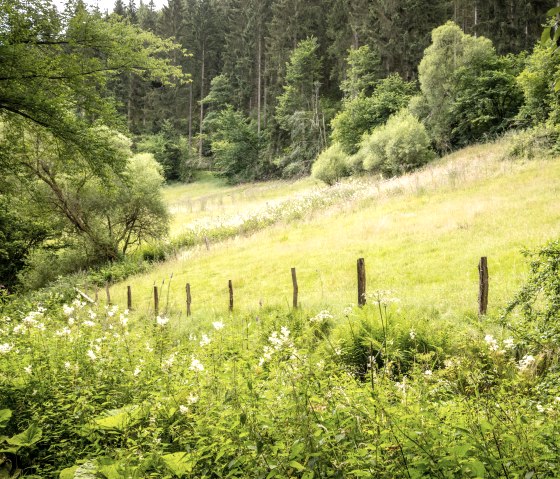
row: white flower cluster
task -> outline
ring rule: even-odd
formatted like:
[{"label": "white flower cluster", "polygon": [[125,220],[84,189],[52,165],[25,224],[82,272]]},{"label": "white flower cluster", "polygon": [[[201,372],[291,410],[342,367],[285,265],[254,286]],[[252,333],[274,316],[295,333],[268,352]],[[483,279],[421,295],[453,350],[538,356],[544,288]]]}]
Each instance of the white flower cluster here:
[{"label": "white flower cluster", "polygon": [[504,353],[509,350],[513,350],[515,347],[515,343],[513,338],[508,338],[503,341],[503,349],[501,349],[498,341],[491,334],[487,334],[484,339],[488,346],[491,352],[495,352]]},{"label": "white flower cluster", "polygon": [[368,295],[370,299],[373,303],[382,305],[383,306],[387,306],[387,305],[400,302],[400,299],[394,296],[394,291],[390,290],[378,290]]},{"label": "white flower cluster", "polygon": [[519,361],[518,365],[518,369],[523,372],[529,369],[534,365],[536,360],[535,360],[534,356],[530,355],[526,355]]},{"label": "white flower cluster", "polygon": [[286,326],[282,326],[280,332],[276,331],[272,332],[268,339],[270,345],[265,345],[263,348],[263,355],[259,361],[259,366],[261,366],[266,362],[271,360],[274,353],[280,351],[294,349],[294,345],[290,337],[290,330]]},{"label": "white flower cluster", "polygon": [[161,327],[163,327],[168,324],[169,320],[169,318],[165,316],[160,316],[158,315],[156,319],[156,324]]},{"label": "white flower cluster", "polygon": [[323,310],[318,313],[318,314],[308,320],[312,323],[318,323],[318,324],[322,323],[327,320],[333,318],[333,315],[327,310]]},{"label": "white flower cluster", "polygon": [[202,363],[193,355],[192,357],[191,355],[191,363],[189,367],[190,370],[196,372],[200,372],[204,371],[204,367]]},{"label": "white flower cluster", "polygon": [[14,348],[13,344],[5,343],[1,344],[0,345],[0,354],[5,354],[9,352]]}]

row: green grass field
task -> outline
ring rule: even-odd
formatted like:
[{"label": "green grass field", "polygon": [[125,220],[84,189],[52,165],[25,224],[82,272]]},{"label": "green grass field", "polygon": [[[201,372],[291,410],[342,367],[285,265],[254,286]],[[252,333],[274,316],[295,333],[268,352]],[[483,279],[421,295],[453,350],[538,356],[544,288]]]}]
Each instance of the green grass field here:
[{"label": "green grass field", "polygon": [[[240,237],[221,243],[185,251],[176,258],[158,265],[148,274],[130,278],[125,284],[117,284],[112,289],[113,302],[126,305],[126,283],[132,286],[135,310],[151,314],[153,284],[160,286],[160,309],[175,317],[185,314],[185,283],[191,283],[193,317],[227,315],[229,278],[233,281],[236,310],[257,310],[262,305],[290,305],[292,294],[290,267],[296,267],[302,306],[314,310],[325,308],[337,311],[356,301],[356,259],[364,256],[367,270],[367,291],[390,290],[400,299],[401,308],[428,311],[435,316],[454,318],[477,312],[478,264],[480,256],[488,256],[490,275],[489,314],[497,314],[520,285],[527,270],[527,264],[521,250],[535,248],[560,234],[560,210],[556,202],[560,191],[560,160],[517,162],[501,160],[503,143],[471,147],[441,160],[426,170],[388,183],[378,184],[379,196],[334,206],[301,221],[276,225],[247,237]],[[294,183],[279,182],[228,187],[208,177],[203,183],[167,188],[166,197],[174,212],[173,230],[203,216],[211,218],[265,205],[318,187],[310,178]],[[200,205],[191,211],[180,210],[178,204]],[[201,212],[200,198],[212,198]],[[224,200],[234,192],[238,195],[234,202]]]}]

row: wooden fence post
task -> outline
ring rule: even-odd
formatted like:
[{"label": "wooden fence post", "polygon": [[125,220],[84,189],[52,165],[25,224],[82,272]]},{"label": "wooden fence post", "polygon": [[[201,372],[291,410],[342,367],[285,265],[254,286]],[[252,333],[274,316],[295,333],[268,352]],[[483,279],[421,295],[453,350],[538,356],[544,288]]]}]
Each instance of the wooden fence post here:
[{"label": "wooden fence post", "polygon": [[479,273],[479,293],[478,297],[479,309],[479,315],[482,316],[487,314],[488,297],[489,287],[489,279],[488,270],[487,257],[481,257],[478,267]]},{"label": "wooden fence post", "polygon": [[159,314],[159,303],[158,288],[155,284],[153,288],[154,300],[154,306],[155,316],[157,317]]},{"label": "wooden fence post", "polygon": [[229,280],[228,282],[229,294],[229,311],[232,312],[233,310],[233,291],[232,280]]},{"label": "wooden fence post", "polygon": [[129,284],[127,287],[127,308],[130,312],[132,309],[132,298],[131,287]]},{"label": "wooden fence post", "polygon": [[293,308],[296,309],[298,308],[298,286],[296,273],[296,269],[297,268],[293,267],[291,268],[291,272],[293,287]]},{"label": "wooden fence post", "polygon": [[358,291],[358,304],[360,307],[366,304],[366,278],[365,265],[364,258],[359,258],[357,261],[357,269]]},{"label": "wooden fence post", "polygon": [[187,316],[191,316],[191,294],[190,285],[188,282],[186,285],[186,296],[187,312]]},{"label": "wooden fence post", "polygon": [[96,285],[95,287],[95,289],[94,302],[97,303],[98,301],[98,293],[99,289]]},{"label": "wooden fence post", "polygon": [[106,285],[105,289],[106,291],[107,305],[111,305],[111,299],[110,294],[109,285],[107,282]]}]

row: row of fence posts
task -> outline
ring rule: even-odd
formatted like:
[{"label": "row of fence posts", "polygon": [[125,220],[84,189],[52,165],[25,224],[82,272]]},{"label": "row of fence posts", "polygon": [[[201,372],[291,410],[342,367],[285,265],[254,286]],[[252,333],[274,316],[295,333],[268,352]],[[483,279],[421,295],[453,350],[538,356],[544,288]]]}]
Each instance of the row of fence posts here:
[{"label": "row of fence posts", "polygon": [[[481,257],[478,265],[479,277],[478,312],[479,316],[483,316],[487,314],[489,283],[489,278],[487,257]],[[358,306],[363,307],[366,303],[366,277],[365,262],[364,258],[357,259],[357,280]],[[299,290],[297,279],[296,268],[292,267],[291,272],[293,291],[293,298],[292,305],[295,310],[299,307],[298,299]],[[192,300],[190,283],[186,283],[186,301],[187,317],[192,315],[191,308]],[[156,317],[159,315],[159,296],[158,287],[154,284],[153,289],[154,312]],[[229,311],[232,312],[234,307],[234,293],[232,280],[228,280],[229,302]],[[131,286],[127,285],[127,308],[132,311],[132,293]],[[107,304],[111,304],[109,285],[107,283],[106,288]],[[98,294],[96,290],[95,297],[96,302]]]}]

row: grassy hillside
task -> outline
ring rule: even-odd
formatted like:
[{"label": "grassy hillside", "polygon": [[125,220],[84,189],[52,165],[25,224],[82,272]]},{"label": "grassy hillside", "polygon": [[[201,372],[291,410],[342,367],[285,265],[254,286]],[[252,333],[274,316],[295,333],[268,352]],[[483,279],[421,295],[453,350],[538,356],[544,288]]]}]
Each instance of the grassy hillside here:
[{"label": "grassy hillside", "polygon": [[[184,314],[185,282],[191,283],[194,315],[225,314],[228,306],[227,285],[229,279],[233,280],[236,309],[256,309],[261,305],[288,305],[291,301],[290,267],[297,267],[301,304],[312,309],[327,307],[337,310],[356,302],[356,258],[365,257],[368,277],[368,292],[391,289],[405,308],[435,310],[446,317],[475,312],[477,296],[477,264],[480,256],[488,255],[490,272],[490,313],[497,313],[520,284],[527,268],[521,249],[535,247],[560,234],[560,214],[556,202],[560,188],[560,160],[516,162],[502,160],[503,143],[472,147],[445,158],[425,170],[402,178],[381,182],[373,180],[363,183],[363,195],[295,222],[279,224],[247,237],[238,237],[233,240],[187,251],[176,258],[158,266],[148,274],[129,279],[137,309],[147,311],[152,308],[151,297],[153,284],[162,285],[162,309],[167,304],[171,315]],[[201,184],[168,188],[166,195],[174,213],[173,232],[202,217],[207,221],[230,217],[247,208],[257,211],[274,202],[319,188],[310,180],[229,187],[209,180]],[[113,301],[125,305],[125,283],[113,286]],[[191,205],[188,211],[179,205]]]}]

